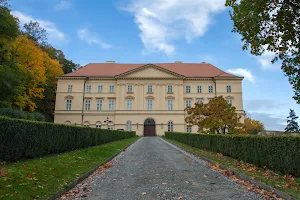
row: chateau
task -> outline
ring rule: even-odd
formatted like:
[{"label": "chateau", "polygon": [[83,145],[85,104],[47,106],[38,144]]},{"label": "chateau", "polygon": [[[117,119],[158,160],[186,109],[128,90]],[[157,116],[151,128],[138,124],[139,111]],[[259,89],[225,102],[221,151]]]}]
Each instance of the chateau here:
[{"label": "chateau", "polygon": [[136,64],[121,64],[110,61],[103,63],[94,63],[86,65],[71,73],[58,77],[54,123],[118,130],[117,129],[136,131],[137,135],[144,136],[157,135],[162,136],[166,131],[187,132],[197,132],[198,127],[194,126],[190,127],[185,122],[185,108],[193,105],[198,102],[202,102],[206,103],[216,96],[222,96],[231,104],[236,107],[237,113],[242,116],[241,120],[243,123],[244,117],[242,94],[242,83],[243,77],[236,76],[223,71],[212,65],[207,63],[183,63],[178,61],[174,63]]}]

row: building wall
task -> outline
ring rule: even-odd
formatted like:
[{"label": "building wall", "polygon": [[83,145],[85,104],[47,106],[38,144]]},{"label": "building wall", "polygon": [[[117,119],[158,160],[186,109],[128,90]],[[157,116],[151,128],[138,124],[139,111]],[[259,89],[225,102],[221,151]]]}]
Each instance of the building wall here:
[{"label": "building wall", "polygon": [[[168,129],[168,122],[173,121],[174,127],[173,131],[186,132],[186,125],[184,121],[185,115],[184,109],[186,100],[192,100],[192,106],[196,103],[198,99],[202,99],[206,103],[213,97],[222,95],[227,99],[231,99],[239,114],[243,115],[242,89],[241,84],[241,79],[235,80],[231,80],[217,79],[214,83],[213,79],[184,79],[175,75],[160,71],[156,69],[142,70],[137,73],[128,75],[119,79],[97,78],[92,78],[85,80],[85,78],[59,78],[58,81],[54,122],[62,124],[69,123],[76,125],[88,124],[92,127],[96,127],[96,123],[101,124],[101,128],[107,128],[107,124],[103,122],[109,117],[114,129],[122,129],[126,130],[126,123],[129,119],[132,123],[132,130],[136,131],[138,135],[143,136],[144,121],[148,118],[153,118],[156,123],[156,135],[163,135]],[[91,107],[90,111],[82,110],[84,101],[82,99],[87,99],[91,100]],[[115,111],[109,111],[108,107],[109,99],[115,100]],[[132,110],[127,110],[126,103],[126,99],[133,99],[133,105]],[[97,111],[97,99],[103,99],[103,110]],[[147,99],[152,99],[153,103],[153,108],[151,111],[147,110]],[[72,110],[66,110],[66,103],[67,99],[72,99]],[[173,100],[173,110],[168,111],[167,99]],[[84,92],[84,87],[91,85],[91,92]],[[114,85],[115,89],[113,93],[109,92],[109,85]],[[172,85],[173,89],[173,93],[168,93],[168,85]],[[202,93],[197,93],[197,86],[202,85]],[[226,85],[231,85],[231,94],[226,91]],[[186,93],[186,87],[188,84],[191,88],[191,93]],[[133,92],[128,92],[128,84],[133,86]],[[213,86],[213,93],[208,93],[208,86]],[[102,85],[103,89],[101,93],[98,92],[98,85]],[[152,85],[152,93],[148,93],[148,85]],[[198,127],[192,126],[192,132],[197,132]],[[72,92],[68,92],[68,85],[72,85]],[[241,122],[244,122],[242,117]],[[215,82],[217,86],[215,89]]]}]

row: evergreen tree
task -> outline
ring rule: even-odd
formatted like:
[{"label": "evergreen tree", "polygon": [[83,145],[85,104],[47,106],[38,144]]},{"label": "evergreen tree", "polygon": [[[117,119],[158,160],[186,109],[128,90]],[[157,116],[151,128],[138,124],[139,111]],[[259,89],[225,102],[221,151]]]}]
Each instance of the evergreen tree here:
[{"label": "evergreen tree", "polygon": [[299,126],[296,120],[298,119],[298,118],[295,113],[294,110],[290,109],[290,112],[288,117],[287,118],[287,127],[285,128],[285,132],[290,133],[296,133],[300,132],[299,127]]}]

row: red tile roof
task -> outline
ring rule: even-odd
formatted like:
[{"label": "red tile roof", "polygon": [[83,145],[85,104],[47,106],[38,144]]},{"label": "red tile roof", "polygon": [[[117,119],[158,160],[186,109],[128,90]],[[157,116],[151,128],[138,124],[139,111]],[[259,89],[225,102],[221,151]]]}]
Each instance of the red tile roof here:
[{"label": "red tile roof", "polygon": [[[239,77],[223,71],[216,67],[208,63],[155,63],[151,64],[157,66],[184,76],[187,77]],[[85,66],[80,68],[72,73],[65,74],[64,76],[78,76],[99,77],[113,77],[138,68],[148,64],[131,64],[109,63],[90,63]]]}]

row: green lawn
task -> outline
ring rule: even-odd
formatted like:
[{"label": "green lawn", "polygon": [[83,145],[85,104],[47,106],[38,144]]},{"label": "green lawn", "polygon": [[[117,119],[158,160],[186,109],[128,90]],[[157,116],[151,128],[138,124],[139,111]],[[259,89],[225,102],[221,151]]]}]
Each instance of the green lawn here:
[{"label": "green lawn", "polygon": [[252,177],[259,181],[264,183],[285,193],[295,197],[296,199],[300,199],[300,178],[286,177],[282,174],[278,174],[266,169],[260,168],[248,163],[239,162],[235,159],[213,152],[192,147],[182,143],[163,137],[163,139],[178,146],[179,147],[187,151],[203,157],[207,158],[224,166],[228,169],[236,171],[249,177]]},{"label": "green lawn", "polygon": [[2,165],[0,165],[0,199],[45,199],[63,188],[71,182],[85,173],[119,152],[129,145],[136,141],[138,137],[127,139],[89,148],[83,149],[61,154],[35,159]]}]

